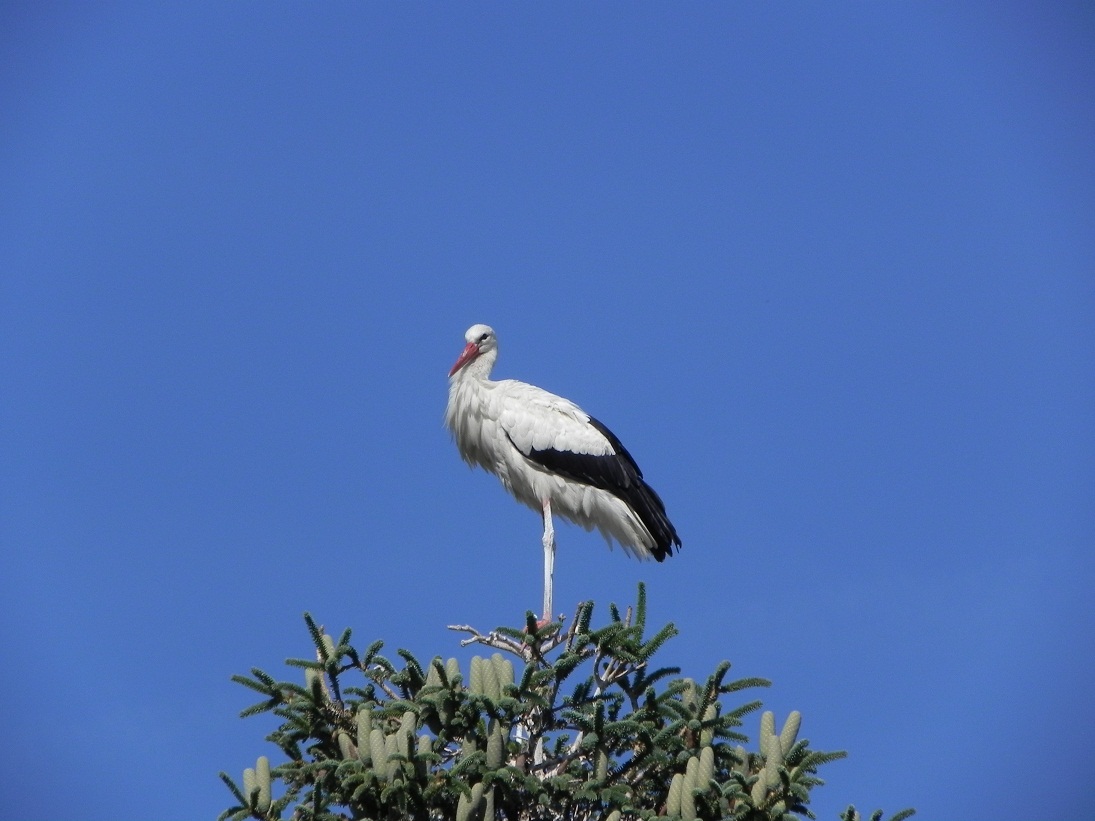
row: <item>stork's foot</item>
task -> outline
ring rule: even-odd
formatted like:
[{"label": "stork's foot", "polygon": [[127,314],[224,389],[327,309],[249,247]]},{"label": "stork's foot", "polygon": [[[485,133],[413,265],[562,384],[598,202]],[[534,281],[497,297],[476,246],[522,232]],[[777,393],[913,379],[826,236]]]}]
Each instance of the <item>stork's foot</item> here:
[{"label": "stork's foot", "polygon": [[554,622],[550,617],[542,617],[533,621],[530,613],[526,622],[525,633],[531,633],[538,632]]},{"label": "stork's foot", "polygon": [[535,634],[539,635],[548,627],[561,621],[563,617],[555,618],[546,615],[538,618],[534,615],[532,611],[526,611],[526,619],[524,632],[530,635]]}]

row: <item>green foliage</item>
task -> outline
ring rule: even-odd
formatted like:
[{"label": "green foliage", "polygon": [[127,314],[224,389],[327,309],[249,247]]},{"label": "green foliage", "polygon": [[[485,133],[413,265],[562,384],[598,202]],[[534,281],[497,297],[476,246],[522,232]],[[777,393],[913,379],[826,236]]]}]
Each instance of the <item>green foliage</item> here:
[{"label": "green foliage", "polygon": [[[640,584],[637,606],[623,614],[612,604],[608,625],[592,629],[593,603],[581,604],[568,631],[558,622],[539,628],[530,612],[524,629],[502,628],[485,635],[469,627],[452,628],[472,634],[463,644],[479,643],[498,651],[487,657],[473,657],[465,675],[456,659],[433,658],[425,667],[406,650],[397,651],[401,666],[380,655],[381,641],[361,653],[351,645],[349,629],[336,642],[305,613],[305,621],[315,649],[315,659],[288,659],[287,665],[303,670],[304,683],[277,681],[259,669],[232,679],[263,696],[241,715],[271,712],[283,721],[269,737],[286,760],[272,770],[266,756],[244,772],[242,787],[221,772],[235,802],[218,820],[294,818],[309,821],[344,819],[455,819],[459,821],[601,819],[616,821],[663,818],[762,821],[813,815],[808,808],[811,789],[822,784],[817,768],[846,754],[811,750],[808,741],[797,737],[802,716],[793,711],[778,732],[773,713],[761,715],[758,751],[746,752],[743,719],[761,708],[760,700],[733,705],[724,697],[769,683],[762,679],[725,680],[731,665],[723,661],[703,683],[679,676],[679,668],[655,665],[652,657],[677,631],[671,624],[647,637],[645,589]],[[861,821],[850,806],[843,821]]]},{"label": "green foliage", "polygon": [[[840,821],[866,821],[860,813],[856,810],[854,806],[849,806],[845,812],[841,814]],[[888,821],[903,821],[915,814],[915,810],[910,808],[901,811],[893,815]],[[869,817],[869,821],[883,821],[883,810],[875,810]]]}]

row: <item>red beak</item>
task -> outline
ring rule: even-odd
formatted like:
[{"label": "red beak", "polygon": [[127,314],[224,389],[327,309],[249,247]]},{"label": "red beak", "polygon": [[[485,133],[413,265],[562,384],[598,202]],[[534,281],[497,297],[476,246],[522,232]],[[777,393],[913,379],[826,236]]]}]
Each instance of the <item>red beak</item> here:
[{"label": "red beak", "polygon": [[449,377],[451,377],[466,364],[476,358],[480,352],[477,344],[473,342],[469,342],[466,346],[458,359],[452,367],[449,373]]}]

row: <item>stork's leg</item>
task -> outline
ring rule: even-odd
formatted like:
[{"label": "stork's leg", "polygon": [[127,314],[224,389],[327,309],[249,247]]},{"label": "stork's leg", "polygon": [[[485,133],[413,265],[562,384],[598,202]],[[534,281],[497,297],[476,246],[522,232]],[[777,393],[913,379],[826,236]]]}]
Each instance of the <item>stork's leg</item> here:
[{"label": "stork's leg", "polygon": [[542,540],[544,552],[544,595],[542,617],[544,623],[550,623],[553,619],[553,578],[555,551],[556,547],[551,512],[550,499],[543,499],[543,509],[544,531]]}]

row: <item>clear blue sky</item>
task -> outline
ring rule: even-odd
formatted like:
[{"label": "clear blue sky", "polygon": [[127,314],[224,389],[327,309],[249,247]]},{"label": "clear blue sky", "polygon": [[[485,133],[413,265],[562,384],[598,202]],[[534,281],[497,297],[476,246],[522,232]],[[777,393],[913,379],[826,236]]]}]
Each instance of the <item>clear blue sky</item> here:
[{"label": "clear blue sky", "polygon": [[6,3],[0,11],[0,677],[4,695],[0,806],[10,819],[185,819],[213,817],[230,802],[216,771],[240,772],[265,751],[270,722],[236,718],[251,699],[229,676],[309,652],[301,615],[426,656],[457,653],[446,623],[513,624],[540,603],[540,522],[485,474],[468,472],[441,426],[448,372],[470,323],[492,323],[502,342],[498,376],[521,378],[572,398],[614,428],[665,500],[685,549],[663,565],[637,563],[573,526],[560,527],[555,604],[632,602],[637,581],[648,582],[653,620],[680,626],[664,657],[699,678],[727,657],[738,674],[772,678],[765,702],[781,716],[800,708],[812,744],[852,754],[827,768],[813,808],[830,820],[845,806],[921,809],[921,817],[1002,821],[1078,817],[1090,809],[1095,638],[1095,12],[1089,3],[621,4],[85,3]]}]

